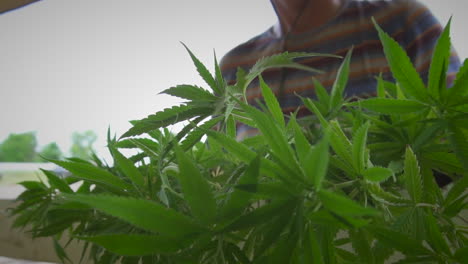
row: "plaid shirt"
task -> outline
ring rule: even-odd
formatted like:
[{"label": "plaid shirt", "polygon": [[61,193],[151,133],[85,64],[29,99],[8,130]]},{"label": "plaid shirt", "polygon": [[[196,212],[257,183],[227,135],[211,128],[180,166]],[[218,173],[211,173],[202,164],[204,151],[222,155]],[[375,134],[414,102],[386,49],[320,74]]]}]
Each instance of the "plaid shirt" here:
[{"label": "plaid shirt", "polygon": [[[393,80],[378,34],[371,20],[372,17],[394,39],[404,48],[422,78],[426,82],[434,46],[443,28],[427,7],[417,1],[407,0],[393,0],[363,1],[349,0],[343,6],[336,16],[322,26],[300,33],[293,33],[280,37],[274,34],[273,27],[261,34],[238,46],[226,54],[221,61],[221,69],[226,80],[231,84],[235,83],[236,73],[238,67],[248,70],[261,58],[286,51],[293,52],[309,52],[335,54],[344,57],[348,50],[353,46],[349,80],[345,92],[345,97],[365,97],[374,96],[376,92],[376,76],[382,73],[383,78],[389,81]],[[304,97],[314,97],[314,86],[311,76],[315,77],[325,88],[330,89],[335,79],[337,71],[342,61],[341,59],[325,57],[313,57],[298,59],[299,63],[324,71],[321,75],[295,69],[273,69],[265,72],[261,75],[277,96],[285,114],[299,109],[299,116],[308,114],[297,95]],[[247,97],[250,104],[255,105],[255,101],[261,98],[261,90],[257,79],[247,88]],[[451,84],[460,66],[460,62],[456,53],[453,49],[448,72],[447,83]],[[244,138],[257,131],[245,126],[239,126],[238,131],[239,138]]]}]

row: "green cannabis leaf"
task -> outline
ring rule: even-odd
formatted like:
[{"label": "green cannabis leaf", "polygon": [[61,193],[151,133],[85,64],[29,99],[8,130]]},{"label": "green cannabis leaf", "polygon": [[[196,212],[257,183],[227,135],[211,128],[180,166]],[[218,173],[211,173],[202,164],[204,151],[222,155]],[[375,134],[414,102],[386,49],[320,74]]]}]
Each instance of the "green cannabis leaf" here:
[{"label": "green cannabis leaf", "polygon": [[402,87],[405,95],[410,98],[413,98],[419,101],[424,102],[428,100],[428,93],[423,82],[420,77],[403,48],[385,32],[379,26],[373,18],[374,24],[377,30],[384,49],[385,54],[393,75],[396,80]]},{"label": "green cannabis leaf", "polygon": [[[377,77],[377,97],[350,101],[345,97],[352,51],[347,52],[331,89],[312,79],[317,98],[299,98],[311,115],[298,118],[298,112],[284,112],[278,99],[262,77],[262,72],[273,67],[288,67],[317,72],[300,64],[302,58],[323,55],[304,53],[283,53],[261,59],[249,70],[238,69],[236,85],[227,85],[215,56],[214,74],[186,47],[197,71],[208,87],[183,84],[168,88],[163,93],[183,99],[183,103],[132,122],[132,127],[118,139],[108,134],[108,147],[113,159],[110,165],[96,157],[88,161],[74,158],[51,161],[69,172],[65,177],[43,169],[44,180],[20,182],[25,190],[17,199],[11,214],[14,218],[13,228],[26,228],[33,237],[52,237],[58,258],[63,262],[168,264],[175,263],[227,264],[278,263],[465,263],[467,254],[468,150],[468,62],[464,62],[451,89],[446,88],[446,74],[450,52],[449,23],[438,40],[432,58],[427,89],[402,48],[374,22],[396,83]],[[263,100],[258,107],[248,105],[242,97],[250,83],[258,77]],[[84,242],[80,260],[67,255],[67,247],[58,240],[63,237]],[[238,126],[250,127],[257,132],[254,136],[238,140]],[[181,131],[172,134],[168,126],[184,122]]]}]

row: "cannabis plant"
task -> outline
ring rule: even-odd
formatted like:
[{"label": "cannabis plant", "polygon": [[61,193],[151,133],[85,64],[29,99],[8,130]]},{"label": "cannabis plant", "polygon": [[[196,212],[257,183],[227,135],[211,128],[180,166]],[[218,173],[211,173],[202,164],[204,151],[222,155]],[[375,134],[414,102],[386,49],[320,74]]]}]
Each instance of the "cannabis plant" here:
[{"label": "cannabis plant", "polygon": [[[74,240],[82,241],[84,257],[95,263],[396,263],[468,263],[467,219],[468,149],[468,62],[463,64],[452,87],[448,89],[445,80],[450,51],[449,23],[437,42],[426,86],[401,47],[376,25],[395,83],[387,82],[378,76],[377,97],[352,101],[343,97],[348,76],[351,52],[344,58],[332,89],[328,91],[316,82],[316,98],[300,98],[311,113],[307,118],[297,118],[295,113],[285,115],[271,90],[261,77],[262,71],[274,67],[292,67],[316,72],[293,61],[297,58],[308,56],[331,56],[305,53],[284,53],[262,59],[248,72],[239,69],[235,85],[227,85],[215,60],[214,75],[187,49],[200,75],[207,83],[209,90],[191,85],[181,85],[167,89],[164,93],[184,99],[185,103],[132,122],[133,127],[117,139],[109,133],[108,146],[113,158],[112,167],[98,159],[87,161],[74,158],[53,162],[69,171],[72,175],[64,180],[50,171],[43,170],[49,182],[21,182],[26,189],[18,198],[19,205],[11,211],[16,217],[15,226],[29,229],[33,237],[49,236],[58,239],[66,233]],[[259,108],[248,105],[245,99],[246,87],[258,77],[264,101]],[[236,139],[236,126],[239,122],[259,130],[257,135],[240,141]],[[185,127],[176,134],[169,133],[168,126],[185,121]],[[65,245],[56,244],[57,252],[63,261],[67,262]],[[439,186],[437,181],[441,176],[451,180],[448,186]],[[128,157],[122,154],[124,149],[136,149],[138,154]]]}]

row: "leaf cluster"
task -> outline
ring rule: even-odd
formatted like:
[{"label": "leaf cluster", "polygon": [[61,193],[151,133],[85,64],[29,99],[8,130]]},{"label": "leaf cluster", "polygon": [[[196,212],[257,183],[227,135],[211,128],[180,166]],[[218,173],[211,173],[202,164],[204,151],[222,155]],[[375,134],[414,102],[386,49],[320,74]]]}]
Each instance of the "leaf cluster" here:
[{"label": "leaf cluster", "polygon": [[[317,99],[302,98],[303,103],[312,112],[308,118],[299,119],[293,114],[284,114],[271,90],[261,77],[261,72],[272,67],[305,68],[294,62],[296,58],[318,54],[286,53],[262,59],[249,72],[239,71],[236,85],[226,85],[216,60],[214,75],[187,49],[200,75],[207,83],[209,90],[191,85],[181,85],[167,89],[164,93],[186,99],[185,103],[133,122],[133,127],[119,139],[108,135],[108,143],[114,166],[109,166],[96,158],[91,162],[75,159],[54,162],[72,173],[71,177],[63,179],[46,170],[48,182],[22,182],[26,190],[18,199],[20,203],[13,211],[16,227],[28,227],[33,237],[48,236],[58,238],[67,232],[73,238],[84,242],[83,259],[86,255],[95,263],[269,263],[435,263],[466,263],[468,249],[466,212],[468,177],[468,110],[467,63],[461,68],[453,87],[447,89],[445,82],[450,48],[449,23],[437,44],[431,65],[428,86],[424,84],[401,47],[376,25],[396,83],[391,83],[378,78],[378,97],[351,101],[342,97],[347,81],[352,50],[345,56],[332,89],[328,91],[316,81]],[[259,109],[249,105],[244,100],[245,88],[258,77],[264,101]],[[236,139],[236,125],[240,123],[259,129],[256,136],[240,141]],[[177,134],[168,133],[167,126],[184,121],[188,124]],[[121,153],[125,149],[136,149],[139,153],[128,158]],[[447,187],[438,186],[440,176],[452,181]],[[61,245],[56,244],[57,252],[65,262],[67,258]]]}]

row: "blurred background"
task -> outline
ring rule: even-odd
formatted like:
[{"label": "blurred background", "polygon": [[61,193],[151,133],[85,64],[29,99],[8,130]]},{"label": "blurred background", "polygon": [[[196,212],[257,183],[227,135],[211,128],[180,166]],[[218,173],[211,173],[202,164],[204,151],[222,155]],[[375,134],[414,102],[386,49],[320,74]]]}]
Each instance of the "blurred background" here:
[{"label": "blurred background", "polygon": [[[92,148],[96,150],[99,156],[110,159],[105,147],[107,129],[118,136],[130,128],[129,120],[140,119],[155,112],[178,103],[176,99],[157,93],[176,84],[191,84],[204,85],[180,42],[185,43],[212,71],[214,50],[219,59],[234,46],[265,30],[277,20],[268,0],[200,0],[196,1],[188,0],[157,1],[153,0],[42,0],[30,5],[0,15],[0,142],[9,142],[11,150],[18,144],[34,144],[35,154],[26,154],[31,161],[40,161],[38,153],[54,153],[67,156],[85,153]],[[468,21],[466,16],[467,2],[462,0],[422,0],[444,25],[453,15],[452,32],[453,44],[462,59],[468,57],[468,38],[463,30]],[[23,134],[20,138],[12,138],[12,134]]]}]

